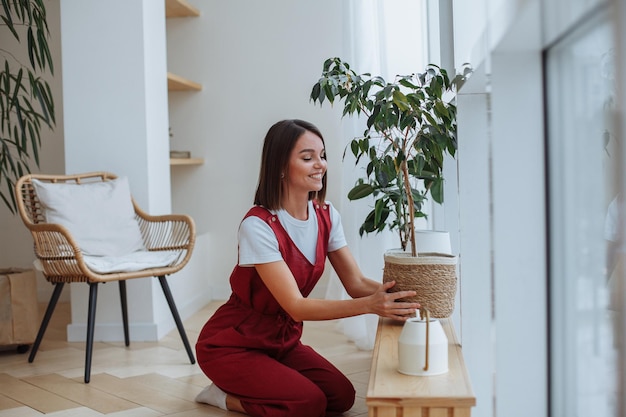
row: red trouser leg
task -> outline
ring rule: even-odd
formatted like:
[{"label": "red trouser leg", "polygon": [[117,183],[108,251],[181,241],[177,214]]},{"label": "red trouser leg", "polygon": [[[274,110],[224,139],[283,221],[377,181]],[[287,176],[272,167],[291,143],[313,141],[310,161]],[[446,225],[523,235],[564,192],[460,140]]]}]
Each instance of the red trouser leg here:
[{"label": "red trouser leg", "polygon": [[326,416],[337,415],[349,410],[353,406],[355,399],[355,390],[352,384],[346,376],[327,360],[316,352],[310,346],[300,345],[298,347],[290,351],[288,355],[281,360],[282,363],[299,372],[304,376],[315,383],[324,393],[327,401]]},{"label": "red trouser leg", "polygon": [[223,348],[210,349],[212,358],[199,364],[212,381],[223,390],[240,399],[244,408],[249,415],[261,417],[321,417],[339,414],[351,408],[355,398],[355,391],[349,380],[329,362],[309,347],[299,345],[277,360],[261,352],[254,350]]}]

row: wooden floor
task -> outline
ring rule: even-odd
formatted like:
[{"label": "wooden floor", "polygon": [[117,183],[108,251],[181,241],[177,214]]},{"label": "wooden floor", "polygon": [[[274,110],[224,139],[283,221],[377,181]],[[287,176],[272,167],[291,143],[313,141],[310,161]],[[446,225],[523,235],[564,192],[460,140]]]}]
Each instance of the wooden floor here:
[{"label": "wooden floor", "polygon": [[[149,417],[242,416],[238,413],[224,411],[207,405],[195,403],[194,398],[209,382],[197,365],[190,364],[177,331],[173,331],[158,342],[132,342],[129,348],[122,343],[95,343],[90,384],[84,384],[84,343],[70,343],[66,341],[66,326],[70,319],[69,303],[59,303],[34,362],[28,363],[28,354],[20,354],[14,349],[0,351],[0,417],[62,416],[69,417],[111,416],[118,417]],[[365,394],[369,375],[371,352],[359,350],[335,329],[336,322],[306,322],[303,342],[312,346],[331,361],[349,377],[357,391],[356,404],[345,416],[366,416]],[[184,322],[189,339],[193,345],[203,324],[221,302],[213,302]]]}]

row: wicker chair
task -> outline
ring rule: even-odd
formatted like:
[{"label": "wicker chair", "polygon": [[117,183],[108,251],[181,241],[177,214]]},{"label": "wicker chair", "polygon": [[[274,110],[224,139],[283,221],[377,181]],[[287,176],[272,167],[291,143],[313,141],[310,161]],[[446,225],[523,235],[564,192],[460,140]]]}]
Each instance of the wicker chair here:
[{"label": "wicker chair", "polygon": [[85,262],[84,255],[67,228],[60,225],[47,222],[31,179],[35,179],[45,182],[83,184],[116,179],[114,174],[103,172],[96,172],[76,175],[25,175],[17,181],[16,186],[19,213],[25,225],[30,231],[34,240],[35,255],[41,264],[45,278],[55,286],[29,357],[29,363],[33,361],[65,283],[84,282],[89,284],[89,305],[88,310],[84,382],[88,383],[90,378],[98,284],[107,282],[118,281],[121,303],[125,345],[129,346],[129,336],[126,288],[126,279],[157,276],[191,363],[195,364],[195,358],[167,282],[165,277],[182,269],[190,259],[195,241],[195,226],[192,219],[185,215],[171,215],[151,216],[142,211],[132,199],[132,203],[145,248],[149,251],[164,251],[177,253],[175,261],[164,267],[156,267],[130,272],[98,273],[89,268]]}]

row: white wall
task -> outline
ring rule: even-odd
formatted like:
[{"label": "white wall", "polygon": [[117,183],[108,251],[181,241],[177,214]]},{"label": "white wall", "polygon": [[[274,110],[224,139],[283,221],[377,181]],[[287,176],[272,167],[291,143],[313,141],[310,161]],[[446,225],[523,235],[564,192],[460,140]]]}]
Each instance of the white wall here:
[{"label": "white wall", "polygon": [[167,140],[166,70],[165,49],[164,4],[140,0],[131,1],[115,0],[108,3],[61,0],[61,11],[63,58],[63,83],[65,115],[65,139],[66,171],[70,173],[105,170],[121,176],[128,176],[133,194],[140,206],[152,214],[165,213],[170,211],[169,169]]},{"label": "white wall", "polygon": [[[145,211],[152,214],[169,213],[171,206],[167,125],[167,105],[164,3],[145,0],[97,2],[61,0],[61,30],[65,126],[65,171],[69,173],[108,171],[128,178],[134,198]],[[134,327],[130,337],[134,340],[155,340],[172,327],[160,325],[169,314],[164,298],[155,293],[161,289],[155,279],[133,280],[128,284],[129,318]],[[123,334],[121,330],[121,317],[117,285],[100,285],[97,312],[96,340],[120,340]],[[72,299],[72,322],[68,328],[68,340],[84,340],[86,323],[87,285],[71,285]],[[178,303],[185,307],[189,300],[182,300]],[[177,295],[177,285],[173,285],[173,294]]]},{"label": "white wall", "polygon": [[[496,415],[515,417],[531,415],[539,417],[547,413],[547,310],[545,188],[541,60],[540,52],[504,51],[492,54],[493,169],[491,179],[493,183],[493,243],[496,359],[495,372]],[[534,401],[528,402],[526,396],[519,395],[523,389]]]},{"label": "white wall", "polygon": [[463,347],[463,353],[477,401],[473,414],[477,416],[493,416],[493,402],[489,400],[494,394],[494,370],[491,364],[495,355],[495,346],[492,317],[493,290],[492,247],[492,217],[490,176],[492,168],[492,160],[488,118],[489,104],[489,96],[485,91],[486,75],[482,65],[474,73],[457,98],[458,112],[458,135],[459,213],[460,234],[459,279],[459,298],[456,311],[460,316],[457,328]]},{"label": "white wall", "polygon": [[485,44],[485,40],[487,28],[487,6],[488,0],[474,0],[470,2],[462,0],[454,0],[453,8],[456,19],[454,21],[454,58],[457,68],[462,64],[466,62],[470,62],[476,64],[483,62],[487,57],[487,49]]},{"label": "white wall", "polygon": [[330,0],[313,2],[282,0],[255,2],[241,0],[227,1],[189,1],[202,12],[199,17],[167,19],[167,48],[168,70],[202,84],[204,89],[199,92],[170,92],[170,122],[173,132],[172,149],[191,150],[193,155],[205,158],[205,165],[194,167],[172,167],[173,211],[189,213],[196,219],[199,233],[207,236],[212,251],[202,254],[209,266],[203,275],[216,298],[226,298],[229,293],[228,278],[237,258],[236,237],[238,225],[246,211],[251,207],[257,183],[262,142],[268,128],[279,119],[300,118],[316,124],[325,136],[329,165],[329,199],[340,206],[343,196],[340,181],[343,140],[339,113],[327,106],[321,109],[308,101],[311,88],[321,75],[322,65],[326,58],[343,55],[344,43],[343,4]]}]

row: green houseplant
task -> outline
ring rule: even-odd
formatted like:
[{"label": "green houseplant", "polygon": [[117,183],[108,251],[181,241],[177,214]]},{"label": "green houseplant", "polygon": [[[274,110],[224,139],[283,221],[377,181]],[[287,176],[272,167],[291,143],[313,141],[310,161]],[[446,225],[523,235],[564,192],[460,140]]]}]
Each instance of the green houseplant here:
[{"label": "green houseplant", "polygon": [[[42,127],[53,128],[55,121],[53,97],[49,85],[42,77],[42,73],[49,70],[52,75],[54,68],[48,44],[49,31],[46,18],[46,9],[43,0],[1,0],[2,6],[0,10],[0,30],[3,39],[0,54],[4,61],[0,69],[0,198],[13,214],[17,211],[13,184],[23,175],[29,173],[32,161],[39,167],[39,151],[41,147]],[[28,52],[28,63],[20,58],[19,50]]]},{"label": "green houseplant", "polygon": [[454,157],[456,150],[456,106],[450,101],[454,96],[455,86],[463,77],[458,77],[451,81],[445,70],[433,65],[428,65],[425,72],[396,77],[395,82],[387,82],[381,77],[368,74],[358,74],[339,58],[332,58],[325,61],[321,78],[313,87],[310,97],[312,101],[322,104],[326,99],[332,104],[337,99],[344,102],[343,115],[363,115],[366,119],[366,128],[362,137],[352,139],[349,146],[358,164],[362,157],[368,159],[365,178],[361,178],[348,194],[350,201],[373,195],[374,208],[367,216],[360,228],[360,234],[383,231],[385,227],[398,231],[402,249],[406,250],[410,241],[412,256],[416,256],[415,249],[414,218],[425,217],[423,206],[429,195],[436,203],[442,203],[444,179],[442,173],[445,153]]},{"label": "green houseplant", "polygon": [[[442,204],[444,180],[442,174],[445,154],[455,156],[457,147],[456,134],[456,107],[453,101],[457,87],[465,78],[469,71],[450,80],[445,70],[435,65],[428,65],[424,72],[396,77],[395,82],[387,82],[382,77],[356,73],[349,64],[338,58],[331,58],[324,61],[322,75],[312,88],[310,99],[321,106],[325,100],[333,104],[335,100],[343,102],[343,116],[363,116],[366,126],[363,135],[352,139],[348,147],[356,159],[355,163],[366,160],[365,174],[347,194],[350,201],[372,196],[374,205],[360,227],[360,235],[381,231],[387,228],[398,232],[404,258],[418,258],[415,237],[415,218],[426,216],[422,208],[429,197]],[[402,260],[402,274],[411,278],[428,276],[435,265],[444,264],[444,275],[448,275],[449,288],[444,290],[448,305],[456,292],[455,259],[442,259],[438,256],[434,261],[421,259],[417,263],[429,263],[426,267],[420,266],[418,271],[411,267],[405,269],[406,261]],[[417,300],[424,305],[433,292],[441,292],[443,287],[438,280],[429,289],[422,283],[397,283],[396,290],[423,288],[428,294],[418,294]],[[435,317],[447,317],[451,312],[450,305],[440,310],[430,305]],[[391,269],[385,254],[385,274]]]}]

